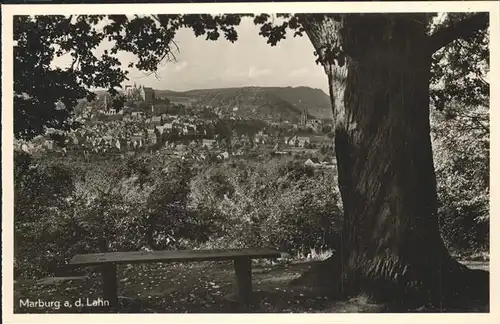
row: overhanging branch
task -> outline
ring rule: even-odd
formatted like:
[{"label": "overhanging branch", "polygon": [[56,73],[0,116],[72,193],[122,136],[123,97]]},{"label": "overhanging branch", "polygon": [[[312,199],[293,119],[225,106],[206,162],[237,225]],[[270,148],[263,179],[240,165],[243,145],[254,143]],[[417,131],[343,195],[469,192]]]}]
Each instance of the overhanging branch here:
[{"label": "overhanging branch", "polygon": [[487,28],[489,20],[489,14],[486,12],[482,12],[480,13],[476,13],[472,15],[467,18],[445,27],[439,28],[435,33],[430,36],[430,40],[429,44],[431,53],[433,53],[455,40],[458,39],[463,39],[471,36],[478,31]]}]

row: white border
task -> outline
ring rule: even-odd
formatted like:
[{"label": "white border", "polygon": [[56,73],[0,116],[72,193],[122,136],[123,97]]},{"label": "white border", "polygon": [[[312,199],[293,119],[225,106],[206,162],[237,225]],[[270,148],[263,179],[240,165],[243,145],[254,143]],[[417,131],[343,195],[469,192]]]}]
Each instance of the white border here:
[{"label": "white border", "polygon": [[[279,3],[256,3],[128,4],[24,5],[2,5],[2,108],[2,207],[2,309],[4,323],[36,323],[41,321],[50,323],[95,322],[105,322],[192,323],[204,322],[219,323],[223,322],[248,323],[259,321],[298,323],[310,322],[329,323],[333,321],[350,322],[370,321],[376,323],[384,323],[390,320],[410,323],[451,321],[453,323],[500,323],[499,309],[500,303],[498,274],[500,270],[497,254],[499,238],[495,240],[496,229],[500,226],[498,199],[500,194],[498,184],[500,176],[497,166],[500,165],[499,157],[494,147],[498,142],[500,130],[492,126],[499,120],[498,104],[500,100],[499,92],[491,91],[491,191],[490,198],[491,230],[490,295],[490,314],[298,314],[247,314],[243,315],[229,314],[176,314],[172,315],[164,314],[105,314],[73,315],[57,314],[37,315],[13,314],[13,266],[13,217],[13,162],[13,115],[12,104],[13,100],[12,33],[12,16],[20,14],[34,15],[71,13],[92,14],[203,13],[311,13],[344,12],[454,12],[490,11],[490,61],[491,76],[500,76],[500,66],[498,60],[500,52],[499,2],[494,1],[426,1],[422,2],[372,2],[354,3],[346,2],[336,3],[332,2],[312,3],[301,2]],[[500,89],[499,79],[491,77],[491,89]]]}]

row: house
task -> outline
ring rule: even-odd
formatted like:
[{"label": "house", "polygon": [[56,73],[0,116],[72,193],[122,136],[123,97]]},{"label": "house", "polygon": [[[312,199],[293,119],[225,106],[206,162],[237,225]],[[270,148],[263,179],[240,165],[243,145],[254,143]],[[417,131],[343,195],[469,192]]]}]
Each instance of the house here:
[{"label": "house", "polygon": [[335,168],[336,166],[333,160],[323,160],[325,161],[321,162],[321,165],[326,168]]},{"label": "house", "polygon": [[124,105],[123,109],[123,113],[126,114],[127,114],[131,113],[135,111],[135,108],[127,105]]},{"label": "house", "polygon": [[215,141],[216,140],[208,139],[202,139],[202,146],[203,148],[212,149],[213,145]]},{"label": "house", "polygon": [[308,137],[297,137],[298,146],[303,148],[304,147],[308,145],[309,143],[310,145],[310,138]]},{"label": "house", "polygon": [[192,125],[185,125],[183,129],[183,134],[186,135],[194,135],[196,134],[196,130],[194,126]]},{"label": "house", "polygon": [[102,139],[104,142],[104,144],[108,145],[112,145],[113,137],[108,135],[104,136],[103,135]]},{"label": "house", "polygon": [[307,166],[318,166],[322,164],[320,163],[319,159],[314,157],[315,158],[310,158],[307,160],[306,160],[304,164]]},{"label": "house", "polygon": [[174,142],[165,142],[165,148],[172,149],[174,149],[176,145],[175,144]]},{"label": "house", "polygon": [[309,142],[312,146],[319,147],[320,147],[324,145],[333,145],[333,140],[329,139],[324,136],[312,136],[309,138]]},{"label": "house", "polygon": [[298,145],[298,140],[297,136],[292,136],[288,138],[285,138],[285,145],[294,146]]},{"label": "house", "polygon": [[185,152],[187,149],[186,145],[182,144],[180,144],[176,146],[175,149],[178,152]]},{"label": "house", "polygon": [[266,144],[264,143],[268,142],[269,136],[268,134],[264,134],[264,132],[262,131],[260,131],[256,134],[255,139],[255,143],[259,143]]},{"label": "house", "polygon": [[32,151],[34,147],[34,145],[33,144],[28,142],[29,143],[23,143],[21,146],[21,150],[23,150],[23,151],[28,153]]},{"label": "house", "polygon": [[82,114],[84,118],[89,118],[92,114],[93,107],[91,106],[86,106],[84,109]]},{"label": "house", "polygon": [[149,137],[153,136],[156,137],[155,130],[155,128],[154,127],[150,128],[148,126],[147,131],[147,136]]},{"label": "house", "polygon": [[166,127],[164,126],[156,126],[157,131],[160,133],[161,136],[166,130]]},{"label": "house", "polygon": [[222,152],[224,153],[220,153],[218,156],[218,158],[223,159],[228,159],[229,157],[229,153],[227,152]]},{"label": "house", "polygon": [[153,116],[151,119],[151,123],[156,126],[159,125],[161,125],[162,121],[162,120],[161,116]]},{"label": "house", "polygon": [[120,141],[121,140],[116,140],[115,145],[116,148],[121,151],[122,145]]},{"label": "house", "polygon": [[144,144],[144,137],[142,136],[133,135],[135,136],[131,136],[130,140],[132,144],[132,147],[135,148],[142,147]]}]

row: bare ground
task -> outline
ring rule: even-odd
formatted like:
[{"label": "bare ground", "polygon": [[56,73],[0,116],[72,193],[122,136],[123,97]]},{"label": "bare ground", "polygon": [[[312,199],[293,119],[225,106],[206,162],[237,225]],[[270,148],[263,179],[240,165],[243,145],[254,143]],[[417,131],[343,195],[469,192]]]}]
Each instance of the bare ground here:
[{"label": "bare ground", "polygon": [[[252,305],[244,308],[233,301],[234,270],[231,262],[202,262],[183,264],[144,264],[118,267],[119,294],[121,306],[120,312],[129,313],[266,313],[306,313],[369,312],[393,312],[390,306],[371,303],[363,296],[344,301],[333,300],[328,297],[304,287],[290,287],[289,282],[311,267],[316,262],[299,262],[286,265],[254,265],[252,271],[254,291]],[[86,299],[95,300],[102,296],[100,275],[96,273],[85,279],[46,283],[41,283],[34,280],[19,280],[14,286],[14,313],[91,313],[106,312],[106,309],[95,307],[75,307],[75,301],[81,299],[86,305]],[[69,302],[72,307],[46,307],[42,309],[29,307],[21,307],[20,300],[32,300]],[[468,309],[455,310],[449,309],[439,309],[422,307],[418,309],[398,310],[416,312],[488,312],[488,305],[476,305]],[[489,262],[473,261],[464,263],[470,267],[488,270]]]}]

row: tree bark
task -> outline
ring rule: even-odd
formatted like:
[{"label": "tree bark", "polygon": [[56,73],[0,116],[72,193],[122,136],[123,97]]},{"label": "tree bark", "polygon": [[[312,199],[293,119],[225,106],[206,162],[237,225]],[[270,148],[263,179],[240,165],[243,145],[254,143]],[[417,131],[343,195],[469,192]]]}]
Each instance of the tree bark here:
[{"label": "tree bark", "polygon": [[[425,15],[348,14],[343,16],[306,19],[303,23],[306,32],[317,52],[328,77],[334,120],[335,146],[338,170],[338,180],[344,208],[343,226],[339,251],[321,266],[320,284],[325,285],[325,270],[331,275],[334,290],[348,296],[364,292],[379,300],[441,303],[460,293],[470,293],[471,277],[469,270],[451,258],[441,238],[438,226],[436,184],[430,135],[429,108],[430,52],[425,27],[427,23]],[[333,63],[331,59],[335,52],[332,48],[340,48],[346,56],[345,64],[341,57]],[[482,280],[481,293],[488,295],[488,276],[481,273]]]}]

